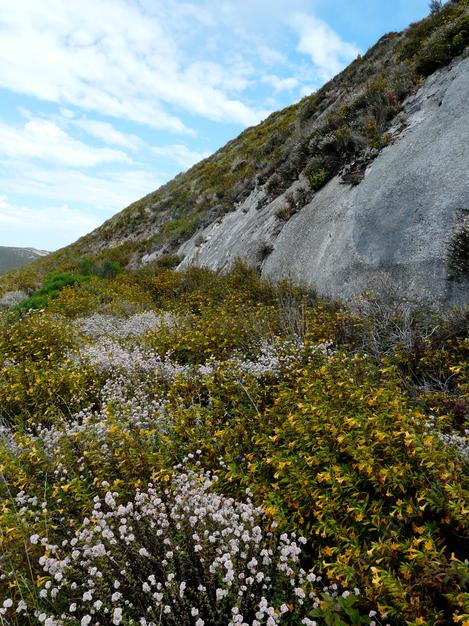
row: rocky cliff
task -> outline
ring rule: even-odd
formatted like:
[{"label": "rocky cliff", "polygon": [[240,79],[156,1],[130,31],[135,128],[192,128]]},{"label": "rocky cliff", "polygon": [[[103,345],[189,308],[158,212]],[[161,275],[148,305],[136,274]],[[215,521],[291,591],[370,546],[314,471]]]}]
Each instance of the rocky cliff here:
[{"label": "rocky cliff", "polygon": [[223,270],[238,256],[259,267],[263,274],[275,279],[286,277],[306,283],[334,297],[351,297],[363,291],[393,286],[402,294],[412,297],[457,301],[468,300],[468,280],[455,276],[448,264],[448,244],[453,232],[458,229],[469,211],[469,58],[459,59],[429,77],[415,95],[406,100],[398,120],[400,127],[391,129],[393,140],[365,170],[363,179],[357,184],[345,183],[338,174],[315,194],[313,198],[285,223],[278,217],[286,198],[302,182],[296,183],[281,196],[263,206],[264,191],[257,189],[232,213],[209,225],[179,247],[178,254],[184,257],[181,266],[197,264]]}]

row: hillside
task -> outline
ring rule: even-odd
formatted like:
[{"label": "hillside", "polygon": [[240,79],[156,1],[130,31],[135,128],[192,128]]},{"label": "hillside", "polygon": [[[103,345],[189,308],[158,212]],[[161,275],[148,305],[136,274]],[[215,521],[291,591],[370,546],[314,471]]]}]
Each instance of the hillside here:
[{"label": "hillside", "polygon": [[177,255],[183,266],[194,263],[218,269],[226,268],[239,256],[274,279],[286,274],[331,295],[348,297],[387,282],[409,296],[459,302],[467,297],[467,277],[456,268],[448,251],[464,236],[467,207],[469,203],[466,172],[469,165],[467,111],[469,91],[469,62],[464,54],[469,41],[469,0],[447,3],[441,11],[399,33],[390,33],[316,93],[273,115],[257,126],[249,128],[219,151],[154,192],[127,207],[96,230],[37,265],[38,273],[70,265],[83,255],[107,255],[133,268],[166,255]]},{"label": "hillside", "polygon": [[29,263],[48,254],[48,252],[31,248],[11,247],[0,246],[0,274],[3,274],[15,268],[20,267]]},{"label": "hillside", "polygon": [[468,197],[469,0],[462,0],[399,33],[390,34],[317,93],[249,129],[205,161],[133,205],[78,242],[0,276],[0,349],[0,626],[464,626],[469,626],[469,248]]}]

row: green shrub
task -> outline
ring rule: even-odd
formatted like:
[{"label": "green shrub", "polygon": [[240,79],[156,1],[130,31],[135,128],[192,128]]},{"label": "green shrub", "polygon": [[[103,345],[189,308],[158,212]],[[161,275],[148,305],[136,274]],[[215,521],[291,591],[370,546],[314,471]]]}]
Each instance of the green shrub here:
[{"label": "green shrub", "polygon": [[447,65],[454,57],[462,53],[469,42],[469,15],[462,15],[459,19],[448,24],[444,24],[425,41],[417,56],[417,71],[424,76],[428,76],[440,67]]},{"label": "green shrub", "polygon": [[331,174],[327,169],[323,168],[316,169],[316,162],[312,165],[307,167],[304,172],[307,177],[312,190],[316,191],[323,187],[327,181],[331,178]]},{"label": "green shrub", "polygon": [[41,309],[45,308],[50,300],[57,296],[62,289],[67,286],[71,286],[84,281],[89,278],[82,275],[74,274],[70,272],[54,272],[47,275],[43,282],[42,286],[32,294],[32,296],[15,307],[15,311],[23,312],[36,309]]},{"label": "green shrub", "polygon": [[101,261],[94,257],[83,257],[79,263],[80,274],[84,276],[96,276],[104,278],[114,278],[122,271],[120,263],[118,260],[109,259],[105,259]]}]

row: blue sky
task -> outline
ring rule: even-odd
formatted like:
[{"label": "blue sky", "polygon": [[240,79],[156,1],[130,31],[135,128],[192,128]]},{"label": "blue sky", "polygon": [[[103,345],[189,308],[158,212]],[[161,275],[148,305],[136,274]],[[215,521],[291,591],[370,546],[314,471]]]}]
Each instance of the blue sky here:
[{"label": "blue sky", "polygon": [[0,245],[27,246],[52,250],[74,241],[135,200],[161,185],[269,114],[314,91],[387,32],[400,29],[428,14],[428,0],[39,0],[0,0]]}]

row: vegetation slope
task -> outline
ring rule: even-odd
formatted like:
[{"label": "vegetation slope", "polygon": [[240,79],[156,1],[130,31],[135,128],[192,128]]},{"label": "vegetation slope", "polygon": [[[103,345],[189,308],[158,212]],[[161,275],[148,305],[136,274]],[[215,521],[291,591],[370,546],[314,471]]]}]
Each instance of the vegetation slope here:
[{"label": "vegetation slope", "polygon": [[211,626],[233,624],[468,624],[469,614],[467,544],[468,517],[469,313],[412,307],[396,298],[363,298],[352,307],[340,306],[286,283],[271,286],[242,264],[223,277],[197,268],[177,273],[161,264],[131,274],[85,259],[75,273],[49,276],[40,293],[0,318],[0,623],[4,624],[149,624]]}]

